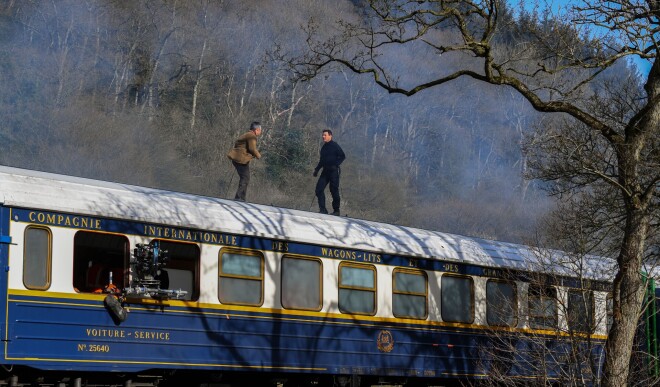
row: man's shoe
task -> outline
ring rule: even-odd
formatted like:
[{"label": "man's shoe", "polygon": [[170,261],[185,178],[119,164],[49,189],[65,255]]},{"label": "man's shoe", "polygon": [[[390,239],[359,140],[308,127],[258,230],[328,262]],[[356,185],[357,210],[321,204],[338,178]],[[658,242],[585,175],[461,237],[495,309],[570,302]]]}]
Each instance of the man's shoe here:
[{"label": "man's shoe", "polygon": [[320,209],[319,213],[324,214],[328,214],[328,211],[325,209]]},{"label": "man's shoe", "polygon": [[340,216],[340,212],[341,211],[337,210],[335,211],[330,215]]}]

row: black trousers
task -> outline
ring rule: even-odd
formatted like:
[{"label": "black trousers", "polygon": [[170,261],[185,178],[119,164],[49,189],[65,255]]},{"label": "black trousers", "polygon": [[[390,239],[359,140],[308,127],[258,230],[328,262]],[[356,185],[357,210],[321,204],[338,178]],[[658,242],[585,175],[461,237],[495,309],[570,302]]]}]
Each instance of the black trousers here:
[{"label": "black trousers", "polygon": [[340,197],[339,193],[340,171],[339,167],[325,167],[323,170],[317,182],[315,193],[317,197],[320,212],[327,213],[325,196],[324,191],[328,184],[330,185],[330,191],[332,198],[332,206],[334,211],[337,212],[340,210]]},{"label": "black trousers", "polygon": [[239,200],[246,201],[246,196],[247,189],[250,179],[249,164],[240,164],[232,160],[232,162],[239,176],[239,182],[237,191],[235,195],[235,200]]}]

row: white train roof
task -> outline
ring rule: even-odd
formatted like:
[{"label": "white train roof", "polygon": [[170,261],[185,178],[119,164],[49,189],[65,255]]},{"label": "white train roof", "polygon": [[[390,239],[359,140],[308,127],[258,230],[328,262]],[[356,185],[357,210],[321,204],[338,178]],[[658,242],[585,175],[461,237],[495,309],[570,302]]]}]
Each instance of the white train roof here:
[{"label": "white train roof", "polygon": [[[103,181],[8,167],[0,165],[0,205],[124,219],[236,234],[245,234],[275,239],[400,255],[450,260],[499,268],[531,269],[531,265],[545,259],[532,249],[523,245],[493,241],[345,217],[334,216],[276,207]],[[612,260],[589,259],[589,278],[602,278],[604,273],[611,273]]]}]

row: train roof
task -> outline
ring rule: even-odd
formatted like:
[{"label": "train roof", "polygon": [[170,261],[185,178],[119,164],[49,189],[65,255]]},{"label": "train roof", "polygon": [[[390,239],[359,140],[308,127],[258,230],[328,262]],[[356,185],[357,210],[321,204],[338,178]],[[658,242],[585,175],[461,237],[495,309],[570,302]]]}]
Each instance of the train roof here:
[{"label": "train roof", "polygon": [[[10,167],[0,165],[0,205],[132,220],[227,233],[244,234],[274,239],[405,256],[446,260],[491,267],[530,270],[530,264],[540,260],[537,250],[523,245],[482,239],[352,218],[320,214],[310,212],[144,187]],[[601,279],[604,273],[611,273],[612,260],[592,256],[589,261],[587,277]],[[555,256],[562,252],[550,252]]]}]

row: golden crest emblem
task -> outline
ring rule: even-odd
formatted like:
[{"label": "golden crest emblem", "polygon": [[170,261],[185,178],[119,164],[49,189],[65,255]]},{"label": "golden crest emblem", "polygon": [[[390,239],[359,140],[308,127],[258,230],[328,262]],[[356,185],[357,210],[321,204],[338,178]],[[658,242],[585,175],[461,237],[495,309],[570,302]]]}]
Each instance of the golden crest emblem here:
[{"label": "golden crest emblem", "polygon": [[392,351],[394,345],[394,341],[391,332],[387,330],[381,330],[378,335],[377,340],[377,346],[380,352],[388,352]]}]

